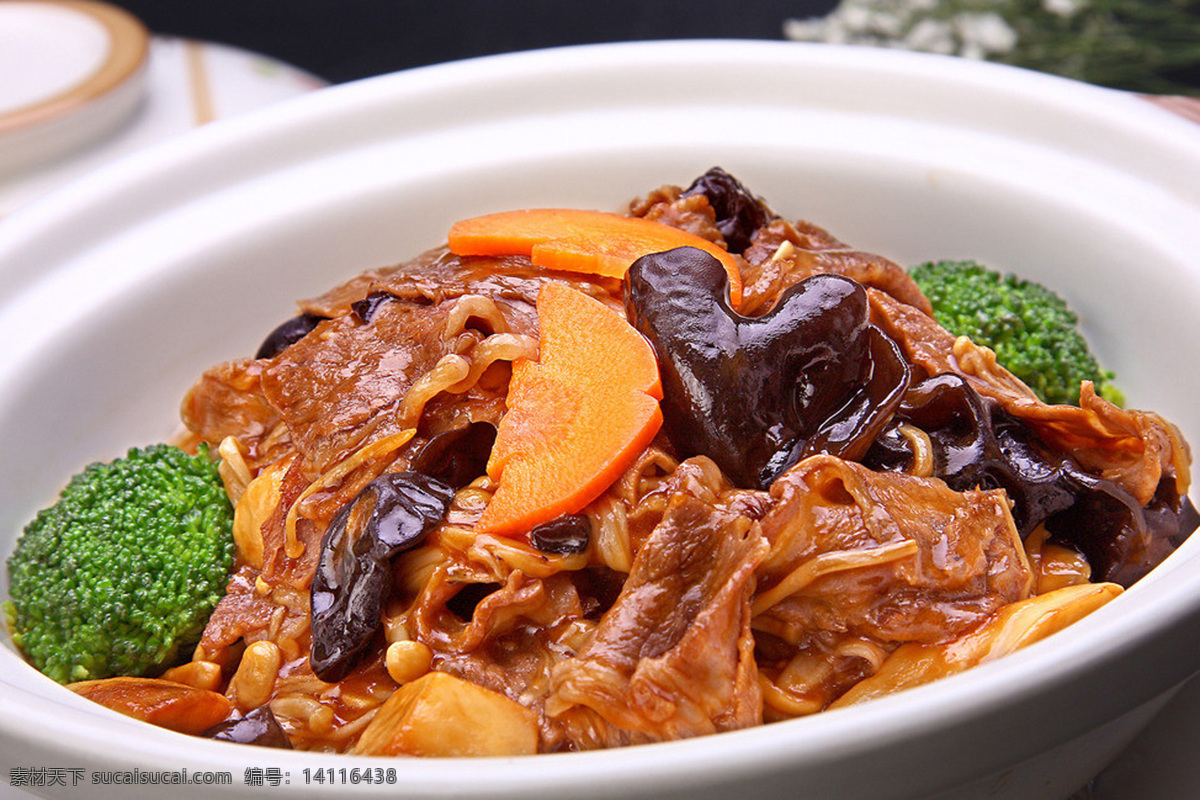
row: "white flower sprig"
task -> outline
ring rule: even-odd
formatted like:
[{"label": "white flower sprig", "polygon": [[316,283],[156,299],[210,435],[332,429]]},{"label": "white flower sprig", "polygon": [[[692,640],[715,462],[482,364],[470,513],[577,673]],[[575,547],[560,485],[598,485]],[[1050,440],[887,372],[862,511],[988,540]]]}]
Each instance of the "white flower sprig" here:
[{"label": "white flower sprig", "polygon": [[1177,78],[1186,71],[1200,72],[1200,0],[844,0],[826,17],[786,20],[783,35],[792,40],[883,46],[996,61],[1050,72],[1107,86],[1145,92],[1200,94],[1196,86],[1183,83]]}]

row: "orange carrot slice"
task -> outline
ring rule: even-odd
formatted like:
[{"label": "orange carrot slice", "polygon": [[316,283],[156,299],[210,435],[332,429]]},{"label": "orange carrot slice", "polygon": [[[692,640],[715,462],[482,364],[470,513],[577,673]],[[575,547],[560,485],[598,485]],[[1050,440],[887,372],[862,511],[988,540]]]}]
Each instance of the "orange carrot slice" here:
[{"label": "orange carrot slice", "polygon": [[657,222],[605,212],[574,209],[530,209],[496,213],[457,222],[451,229],[448,239],[451,252],[460,255],[500,256],[527,255],[535,266],[623,278],[630,265],[640,256],[684,246],[696,247],[710,253],[722,263],[729,275],[731,303],[736,308],[743,292],[740,271],[734,257],[719,246],[691,233]]},{"label": "orange carrot slice", "polygon": [[612,484],[654,437],[663,423],[658,401],[663,396],[654,352],[645,339],[616,312],[566,284],[548,283],[540,290],[537,303],[540,332],[540,360],[514,362],[506,409],[486,470],[499,485],[476,527],[477,532],[517,537],[543,522],[580,511]]}]

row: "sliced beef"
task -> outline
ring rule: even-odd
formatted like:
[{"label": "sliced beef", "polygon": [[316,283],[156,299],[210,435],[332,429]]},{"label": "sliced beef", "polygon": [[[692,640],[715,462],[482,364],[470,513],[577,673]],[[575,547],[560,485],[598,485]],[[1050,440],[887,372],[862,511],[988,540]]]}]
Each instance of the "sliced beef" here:
[{"label": "sliced beef", "polygon": [[754,571],[768,549],[757,523],[722,501],[720,488],[703,482],[703,466],[687,462],[679,468],[677,490],[670,496],[664,518],[640,549],[621,593],[599,623],[588,645],[575,657],[556,665],[551,674],[551,693],[545,704],[548,715],[562,719],[577,747],[587,748],[688,737],[753,725],[761,722],[762,707],[753,655],[749,607]]},{"label": "sliced beef", "polygon": [[877,473],[851,462],[820,454],[802,462],[781,477],[770,490],[776,503],[761,523],[772,553],[761,569],[759,590],[754,602],[756,627],[797,646],[821,631],[849,633],[883,642],[943,642],[979,624],[1003,605],[1029,596],[1031,573],[1003,492],[953,491],[942,481],[895,473]]}]

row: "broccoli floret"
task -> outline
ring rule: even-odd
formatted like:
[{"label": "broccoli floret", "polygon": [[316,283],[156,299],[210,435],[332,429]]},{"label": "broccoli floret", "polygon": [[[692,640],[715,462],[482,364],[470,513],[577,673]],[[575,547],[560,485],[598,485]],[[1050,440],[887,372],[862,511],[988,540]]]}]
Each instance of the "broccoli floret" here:
[{"label": "broccoli floret", "polygon": [[934,317],[950,332],[993,350],[999,363],[1025,383],[1046,403],[1078,404],[1081,380],[1092,380],[1100,396],[1118,404],[1124,402],[1121,394],[1111,383],[1114,374],[1100,368],[1078,328],[1078,317],[1056,293],[1037,283],[1002,274],[972,261],[940,261],[921,264],[909,271],[932,304]]},{"label": "broccoli floret", "polygon": [[55,505],[40,512],[25,529],[8,561],[11,601],[4,604],[14,641],[34,666],[60,683],[122,675],[152,675],[168,667],[197,642],[228,581],[233,552],[232,509],[216,467],[204,445],[194,457],[176,447],[158,444],[134,450],[110,463],[94,463],[72,478]]}]

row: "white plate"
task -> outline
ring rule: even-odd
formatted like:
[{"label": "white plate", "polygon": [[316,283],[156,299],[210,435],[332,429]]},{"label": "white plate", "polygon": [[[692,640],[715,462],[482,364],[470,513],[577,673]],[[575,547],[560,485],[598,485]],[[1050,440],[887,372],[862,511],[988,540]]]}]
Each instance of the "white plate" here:
[{"label": "white plate", "polygon": [[[275,59],[223,44],[160,36],[150,37],[144,65],[134,78],[137,84],[126,88],[132,100],[110,124],[97,126],[88,124],[99,117],[84,107],[64,113],[62,125],[66,125],[73,138],[62,147],[44,148],[33,158],[17,159],[4,146],[6,140],[0,118],[0,218],[49,192],[116,159],[134,153],[215,120],[227,118],[324,87],[324,81]],[[14,132],[35,143],[40,139],[23,128]],[[0,3],[0,36],[5,31],[3,20],[7,3]],[[9,84],[8,75],[0,68],[0,88]],[[8,62],[3,45],[0,41],[0,61]],[[3,164],[9,157],[13,162],[6,175]],[[44,24],[49,35],[56,30]],[[28,74],[26,67],[16,74]]]},{"label": "white plate", "polygon": [[0,177],[71,151],[107,134],[133,112],[140,97],[149,36],[141,22],[116,6],[83,0],[20,0],[0,3]]},{"label": "white plate", "polygon": [[[784,43],[679,42],[566,49],[444,65],[342,86],[218,124],[94,174],[0,222],[0,386],[0,451],[21,456],[0,461],[0,548],[81,464],[175,432],[174,408],[187,387],[208,364],[251,352],[267,330],[293,312],[292,299],[312,295],[363,269],[400,260],[439,242],[454,219],[500,208],[541,205],[617,208],[628,198],[666,182],[684,183],[713,164],[724,165],[786,216],[810,218],[847,241],[909,263],[932,257],[972,257],[1048,282],[1069,296],[1133,404],[1158,409],[1200,442],[1200,374],[1191,369],[1191,333],[1200,305],[1200,133],[1191,125],[1129,96],[1022,71],[931,56]],[[1042,644],[960,676],[865,705],[753,730],[626,750],[480,762],[398,761],[399,786],[305,786],[304,769],[379,766],[380,761],[262,750],[184,738],[133,723],[73,697],[0,648],[0,750],[16,763],[54,763],[90,769],[229,769],[239,790],[245,768],[275,766],[288,774],[290,794],[552,798],[786,796],[891,799],[929,796],[1046,799],[1065,796],[1106,764],[1200,664],[1200,544],[1197,539],[1116,602]],[[122,787],[121,797],[157,796],[151,787]]]}]

